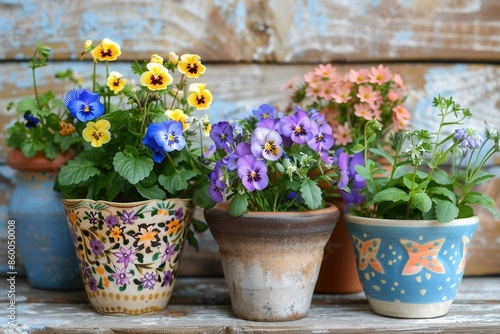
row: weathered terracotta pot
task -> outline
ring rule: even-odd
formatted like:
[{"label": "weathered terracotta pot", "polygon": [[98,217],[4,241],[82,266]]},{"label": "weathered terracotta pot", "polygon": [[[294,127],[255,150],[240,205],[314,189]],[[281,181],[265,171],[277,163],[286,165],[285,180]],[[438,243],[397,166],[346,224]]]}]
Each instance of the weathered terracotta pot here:
[{"label": "weathered terracotta pot", "polygon": [[94,309],[100,313],[119,315],[136,315],[160,312],[168,305],[174,286],[184,241],[189,230],[193,207],[191,201],[181,199],[153,200],[130,203],[117,203],[84,199],[70,200],[65,199],[63,202],[68,223],[76,250],[87,295]]},{"label": "weathered terracotta pot", "polygon": [[346,223],[352,238],[358,263],[358,270],[364,292],[373,311],[382,315],[401,318],[433,318],[447,314],[460,285],[464,272],[468,245],[476,230],[479,221],[477,216],[455,220],[449,223],[441,223],[437,221],[376,219],[345,215]]},{"label": "weathered terracotta pot", "polygon": [[233,311],[236,316],[243,319],[257,321],[285,321],[301,319],[307,316],[311,303],[315,285],[323,256],[323,250],[338,219],[339,211],[333,204],[324,209],[300,212],[249,212],[238,218],[228,215],[227,204],[203,211],[206,221],[219,247],[224,274],[228,287]]},{"label": "weathered terracotta pot", "polygon": [[62,165],[68,160],[69,156],[60,154],[53,160],[48,160],[41,152],[32,158],[26,158],[20,150],[12,150],[9,155],[7,161],[8,166],[17,170],[17,182],[9,201],[9,219],[15,221],[15,240],[19,257],[15,260],[18,267],[22,261],[29,283],[34,287],[43,289],[64,290],[82,289],[83,285],[66,220],[59,193],[53,190],[57,173]]},{"label": "weathered terracotta pot", "polygon": [[363,291],[358,275],[357,266],[352,243],[349,233],[346,227],[343,213],[345,202],[340,198],[329,201],[339,209],[340,215],[338,221],[332,233],[330,238],[325,246],[324,255],[315,289],[315,292],[320,293],[342,294],[355,293]]}]

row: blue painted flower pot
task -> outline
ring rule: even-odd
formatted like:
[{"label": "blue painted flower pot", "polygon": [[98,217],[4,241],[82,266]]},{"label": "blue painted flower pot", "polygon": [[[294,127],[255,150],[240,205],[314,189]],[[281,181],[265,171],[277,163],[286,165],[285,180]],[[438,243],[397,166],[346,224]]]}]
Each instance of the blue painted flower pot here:
[{"label": "blue painted flower pot", "polygon": [[[83,289],[83,284],[69,229],[67,225],[60,194],[53,190],[56,174],[55,170],[41,171],[29,170],[29,168],[37,169],[32,165],[18,171],[17,184],[13,191],[9,203],[9,219],[15,221],[15,233],[16,253],[22,260],[29,283],[34,287],[43,289],[66,290]],[[10,166],[17,167],[12,161],[8,161]]]},{"label": "blue painted flower pot", "polygon": [[437,221],[397,220],[375,219],[346,215],[346,224],[354,245],[359,277],[368,301],[374,312],[383,315],[402,318],[433,318],[447,314],[457,292],[463,277],[468,245],[475,232],[479,222],[478,216],[455,220],[449,223],[441,223]]}]

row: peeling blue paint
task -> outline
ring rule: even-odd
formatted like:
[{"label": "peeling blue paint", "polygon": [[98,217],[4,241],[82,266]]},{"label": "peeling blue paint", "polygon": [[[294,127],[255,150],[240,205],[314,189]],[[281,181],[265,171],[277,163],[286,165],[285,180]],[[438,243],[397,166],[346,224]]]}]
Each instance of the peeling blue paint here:
[{"label": "peeling blue paint", "polygon": [[405,44],[413,38],[414,32],[409,30],[404,30],[397,32],[392,40],[392,43],[395,45],[400,45]]}]

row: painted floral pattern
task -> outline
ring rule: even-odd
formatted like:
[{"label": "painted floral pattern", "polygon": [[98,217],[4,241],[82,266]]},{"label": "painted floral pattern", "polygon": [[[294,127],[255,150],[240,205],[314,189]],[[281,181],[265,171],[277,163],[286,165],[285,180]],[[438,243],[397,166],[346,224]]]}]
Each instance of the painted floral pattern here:
[{"label": "painted floral pattern", "polygon": [[180,259],[182,246],[188,232],[192,211],[186,201],[178,200],[154,201],[142,202],[116,208],[109,205],[113,203],[84,200],[64,204],[73,242],[75,246],[86,288],[91,291],[103,290],[114,287],[121,291],[135,291],[152,290],[156,287],[172,286]]}]

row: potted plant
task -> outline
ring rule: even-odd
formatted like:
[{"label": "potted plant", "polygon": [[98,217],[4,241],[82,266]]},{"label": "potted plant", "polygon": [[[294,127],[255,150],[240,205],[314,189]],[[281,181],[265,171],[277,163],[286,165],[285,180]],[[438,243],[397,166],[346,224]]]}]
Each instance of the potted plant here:
[{"label": "potted plant", "polygon": [[[358,262],[358,268],[364,291],[374,312],[384,315],[406,318],[425,318],[445,315],[450,308],[463,276],[468,245],[478,225],[478,217],[474,215],[473,207],[479,205],[498,216],[490,197],[474,191],[473,187],[495,176],[484,170],[486,162],[499,150],[499,133],[486,127],[484,135],[471,128],[456,128],[472,115],[469,109],[461,107],[451,98],[439,96],[434,99],[433,104],[439,118],[437,132],[421,129],[393,135],[391,152],[367,148],[379,126],[376,121],[368,123],[365,129],[365,142],[353,150],[363,152],[366,160],[354,167],[358,175],[366,180],[366,186],[357,194],[365,200],[360,204],[351,206],[350,214],[346,216],[347,227],[351,234]],[[368,150],[387,159],[393,170],[389,173],[379,168],[376,162],[367,158]]]},{"label": "potted plant", "polygon": [[[9,218],[16,222],[16,241],[20,257],[17,262],[23,263],[29,283],[34,287],[48,289],[79,289],[83,287],[76,258],[66,222],[60,194],[53,190],[58,169],[79,149],[80,138],[74,133],[73,118],[65,109],[61,100],[56,98],[55,91],[39,92],[36,79],[36,70],[46,65],[52,49],[38,42],[33,57],[29,64],[32,74],[34,96],[26,96],[15,104],[16,111],[19,119],[7,129],[7,146],[14,148],[9,153],[6,164],[17,171],[17,181],[9,201]],[[55,77],[65,80],[72,78],[72,71],[60,72]],[[14,103],[10,103],[9,108],[13,107]]]},{"label": "potted plant", "polygon": [[[210,135],[215,145],[206,157],[215,165],[210,177],[208,193],[212,202],[205,206],[204,217],[219,247],[224,274],[230,293],[232,308],[237,317],[257,321],[284,321],[300,319],[307,316],[323,254],[323,250],[339,216],[338,208],[326,201],[331,194],[329,188],[343,188],[348,180],[347,173],[347,155],[341,152],[337,157],[331,149],[333,144],[332,128],[324,121],[323,116],[313,110],[307,112],[297,108],[292,114],[282,115],[272,106],[263,104],[249,117],[231,122],[224,121],[213,125]],[[310,172],[319,171],[314,175]]]},{"label": "potted plant", "polygon": [[[349,172],[351,176],[355,175],[353,167],[360,159],[359,154],[352,155],[352,148],[359,144],[363,143],[363,130],[367,123],[373,119],[378,120],[382,129],[376,133],[376,140],[371,141],[372,146],[384,147],[388,146],[388,134],[407,129],[410,125],[411,115],[404,105],[406,98],[406,86],[399,74],[391,72],[389,68],[382,65],[376,67],[352,69],[343,74],[330,64],[321,64],[303,75],[303,80],[299,82],[292,80],[285,88],[291,91],[291,100],[295,103],[303,106],[307,109],[315,109],[324,115],[326,120],[333,128],[334,144],[333,148],[350,153]],[[322,293],[350,293],[362,291],[362,287],[358,278],[351,241],[344,222],[345,200],[350,201],[359,199],[355,196],[363,182],[351,183],[352,191],[339,191],[340,195],[329,200],[341,210],[339,220],[329,241],[325,247],[325,253],[315,291]]]},{"label": "potted plant", "polygon": [[[109,63],[121,56],[121,47],[115,42],[105,37],[98,46],[87,40],[82,56],[90,52],[94,60],[93,83],[90,89],[73,89],[65,95],[64,104],[76,120],[76,131],[86,143],[83,150],[62,167],[57,179],[57,184],[63,196],[64,206],[80,265],[87,294],[94,309],[101,313],[116,314],[140,314],[160,312],[167,304],[171,296],[185,238],[196,247],[193,230],[202,231],[207,225],[191,221],[194,191],[208,181],[204,165],[200,164],[203,133],[210,129],[208,117],[196,117],[191,111],[207,109],[212,101],[212,95],[203,83],[187,83],[192,79],[196,79],[206,70],[198,55],[169,53],[167,59],[155,54],[147,61],[132,63],[132,72],[139,78],[139,85],[135,86],[120,73],[109,69]],[[106,84],[101,86],[96,79],[97,67],[104,62]],[[174,84],[172,73],[177,70],[181,73],[178,83]]]}]

